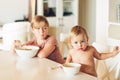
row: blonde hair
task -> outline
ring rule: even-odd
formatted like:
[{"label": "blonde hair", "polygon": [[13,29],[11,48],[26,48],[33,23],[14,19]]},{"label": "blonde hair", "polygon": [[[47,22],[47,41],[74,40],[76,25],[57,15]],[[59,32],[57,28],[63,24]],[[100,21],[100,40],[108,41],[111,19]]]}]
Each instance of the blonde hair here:
[{"label": "blonde hair", "polygon": [[31,23],[31,27],[34,28],[34,24],[36,23],[45,22],[46,26],[50,27],[49,26],[49,24],[45,16],[36,15],[32,20]]},{"label": "blonde hair", "polygon": [[89,38],[87,33],[85,29],[83,27],[76,25],[77,26],[73,26],[70,32],[70,39],[74,36],[76,36],[80,34],[82,34],[86,36],[87,40],[87,42]]}]

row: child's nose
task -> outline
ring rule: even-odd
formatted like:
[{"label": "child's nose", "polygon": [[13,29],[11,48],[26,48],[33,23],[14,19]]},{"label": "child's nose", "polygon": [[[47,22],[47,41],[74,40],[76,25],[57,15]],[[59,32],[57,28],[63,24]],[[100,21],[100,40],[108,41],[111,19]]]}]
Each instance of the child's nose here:
[{"label": "child's nose", "polygon": [[77,46],[82,47],[82,44],[80,43],[77,44],[79,45]]},{"label": "child's nose", "polygon": [[39,30],[40,32],[44,32],[44,31],[41,27]]}]

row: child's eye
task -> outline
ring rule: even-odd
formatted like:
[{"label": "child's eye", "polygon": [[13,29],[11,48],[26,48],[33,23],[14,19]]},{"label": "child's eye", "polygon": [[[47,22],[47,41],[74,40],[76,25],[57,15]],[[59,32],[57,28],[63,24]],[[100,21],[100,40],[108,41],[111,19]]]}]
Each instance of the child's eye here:
[{"label": "child's eye", "polygon": [[81,40],[81,43],[85,43],[84,39],[82,42]]},{"label": "child's eye", "polygon": [[74,42],[76,44],[79,42]]},{"label": "child's eye", "polygon": [[48,29],[46,27],[43,29]]},{"label": "child's eye", "polygon": [[42,28],[45,29],[47,29],[47,27]]},{"label": "child's eye", "polygon": [[86,41],[82,41],[80,42],[84,42]]}]

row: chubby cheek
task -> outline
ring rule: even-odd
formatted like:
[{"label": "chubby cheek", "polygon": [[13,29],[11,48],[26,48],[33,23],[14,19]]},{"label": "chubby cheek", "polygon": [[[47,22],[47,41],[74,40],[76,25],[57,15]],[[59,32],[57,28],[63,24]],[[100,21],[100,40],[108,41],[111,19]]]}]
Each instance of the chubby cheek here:
[{"label": "chubby cheek", "polygon": [[44,35],[48,35],[48,31],[46,31],[45,30]]},{"label": "chubby cheek", "polygon": [[75,44],[71,44],[74,49],[78,49],[78,46]]},{"label": "chubby cheek", "polygon": [[37,36],[40,34],[37,32],[33,31],[33,33],[36,37]]},{"label": "chubby cheek", "polygon": [[85,46],[84,45],[83,50],[86,50],[87,47]]},{"label": "chubby cheek", "polygon": [[45,39],[48,34],[48,32],[44,32],[43,35],[43,36]]},{"label": "chubby cheek", "polygon": [[83,48],[85,51],[88,45],[86,43],[83,47]]}]

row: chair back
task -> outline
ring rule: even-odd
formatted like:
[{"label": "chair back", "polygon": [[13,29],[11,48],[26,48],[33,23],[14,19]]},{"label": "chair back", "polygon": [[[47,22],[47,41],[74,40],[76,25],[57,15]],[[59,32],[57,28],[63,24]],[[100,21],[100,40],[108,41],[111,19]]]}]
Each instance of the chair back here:
[{"label": "chair back", "polygon": [[61,47],[61,54],[62,54],[64,58],[66,58],[68,53],[69,49],[73,47],[71,46],[70,42],[69,35],[65,33],[60,33],[60,37]]},{"label": "chair back", "polygon": [[23,43],[30,39],[31,32],[30,27],[30,23],[28,22],[15,22],[11,23],[8,23],[3,25],[3,31],[2,29],[3,34],[2,32],[3,40],[3,49],[6,50],[10,50],[12,44],[14,40],[19,40]]}]

